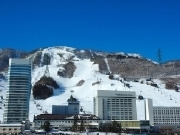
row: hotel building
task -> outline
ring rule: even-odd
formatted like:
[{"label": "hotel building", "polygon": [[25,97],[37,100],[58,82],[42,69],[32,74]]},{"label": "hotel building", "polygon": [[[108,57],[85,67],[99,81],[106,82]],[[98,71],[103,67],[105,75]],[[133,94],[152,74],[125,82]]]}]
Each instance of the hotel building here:
[{"label": "hotel building", "polygon": [[137,120],[136,102],[136,96],[135,92],[129,91],[122,91],[104,90],[97,90],[96,96],[94,98],[94,114],[100,118],[100,119],[107,120]]},{"label": "hotel building", "polygon": [[28,119],[29,115],[29,103],[31,88],[31,61],[28,59],[10,59],[9,61],[8,80],[8,85],[5,102],[5,106],[3,118],[3,122],[6,123],[19,123]]}]

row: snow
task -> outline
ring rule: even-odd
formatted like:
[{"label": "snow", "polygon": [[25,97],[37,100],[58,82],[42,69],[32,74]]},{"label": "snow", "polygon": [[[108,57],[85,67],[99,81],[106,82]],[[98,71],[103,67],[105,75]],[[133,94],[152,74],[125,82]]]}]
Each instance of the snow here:
[{"label": "snow", "polygon": [[[80,101],[80,105],[86,113],[93,113],[93,98],[95,95],[95,91],[100,90],[135,91],[137,96],[141,94],[145,99],[149,98],[153,98],[153,106],[180,106],[180,93],[173,90],[166,90],[164,83],[157,79],[152,81],[157,84],[158,84],[159,88],[156,88],[146,84],[147,83],[141,84],[141,80],[138,82],[124,82],[130,84],[130,88],[124,87],[124,83],[118,80],[119,79],[113,80],[109,79],[108,75],[102,74],[98,72],[99,68],[97,64],[93,64],[89,59],[84,59],[82,60],[77,58],[72,52],[73,48],[59,47],[54,47],[50,48],[42,49],[43,54],[46,53],[51,57],[51,65],[48,65],[50,74],[51,78],[52,77],[56,80],[60,87],[59,89],[54,90],[54,95],[46,100],[34,100],[32,94],[30,100],[30,110],[29,117],[31,122],[33,121],[34,115],[45,113],[45,111],[52,114],[52,105],[63,105],[67,104],[67,100],[71,94]],[[76,66],[76,70],[72,78],[64,78],[57,75],[58,70],[63,67],[60,65],[67,63],[67,60],[74,55],[74,57],[72,60]],[[41,67],[36,67],[32,72],[32,85],[42,77],[47,66],[43,66]],[[144,100],[137,100],[137,112],[138,120],[144,120]],[[0,80],[0,96],[6,97],[5,96],[7,83],[8,82],[4,80]],[[1,103],[0,104],[1,109],[0,110],[0,122],[3,118],[3,102],[0,98]],[[85,80],[84,84],[81,86],[75,86],[81,80]],[[63,58],[59,56],[59,53],[63,54]],[[99,81],[99,84],[91,85],[96,82]],[[75,91],[72,93],[71,91]]]},{"label": "snow", "polygon": [[[119,133],[115,133],[107,132],[108,133],[104,132],[88,132],[88,131],[80,133],[81,132],[76,133],[78,132],[63,131],[59,131],[53,130],[55,131],[51,131],[47,133],[58,133],[56,134],[60,133],[74,135],[99,135],[97,134],[102,135],[119,135]],[[121,133],[121,135],[130,135],[132,134],[125,133]],[[43,132],[43,130],[36,130],[37,134],[39,132]]]},{"label": "snow", "polygon": [[2,79],[0,79],[0,109],[1,107],[0,112],[0,124],[3,120],[3,114],[4,110],[3,112],[4,107],[4,103],[2,102],[4,102],[3,99],[5,98],[6,94],[7,85],[7,81],[6,81]]},{"label": "snow", "polygon": [[141,54],[131,53],[126,54],[129,56],[138,57],[136,58],[141,58],[143,57],[139,55]]},{"label": "snow", "polygon": [[109,73],[111,73],[110,69],[107,58],[105,58],[105,62],[107,66]]},{"label": "snow", "polygon": [[140,54],[132,53],[127,53],[127,54],[123,52],[120,52],[116,53],[117,55],[130,56],[139,58],[143,58],[142,57]]}]

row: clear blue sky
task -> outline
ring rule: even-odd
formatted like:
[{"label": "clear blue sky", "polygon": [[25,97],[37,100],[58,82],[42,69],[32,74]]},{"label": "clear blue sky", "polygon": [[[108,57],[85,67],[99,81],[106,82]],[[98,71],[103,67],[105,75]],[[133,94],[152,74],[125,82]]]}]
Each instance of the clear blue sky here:
[{"label": "clear blue sky", "polygon": [[160,47],[162,51],[162,61],[172,60],[180,59],[180,0],[0,0],[0,48],[11,48],[29,51],[37,48],[44,47],[58,46],[60,45],[72,47],[80,49],[88,49],[111,52],[139,53],[143,56],[151,59],[157,61],[157,51]]}]

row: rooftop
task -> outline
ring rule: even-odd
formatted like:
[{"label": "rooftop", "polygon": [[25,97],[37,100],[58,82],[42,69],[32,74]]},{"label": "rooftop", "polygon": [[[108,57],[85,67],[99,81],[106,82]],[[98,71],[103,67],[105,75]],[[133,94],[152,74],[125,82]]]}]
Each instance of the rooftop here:
[{"label": "rooftop", "polygon": [[68,115],[54,114],[41,114],[36,116],[35,115],[34,120],[74,120],[75,118],[78,119],[84,119],[95,120],[99,120],[99,117],[95,116],[97,115],[88,114],[84,114],[72,115]]}]

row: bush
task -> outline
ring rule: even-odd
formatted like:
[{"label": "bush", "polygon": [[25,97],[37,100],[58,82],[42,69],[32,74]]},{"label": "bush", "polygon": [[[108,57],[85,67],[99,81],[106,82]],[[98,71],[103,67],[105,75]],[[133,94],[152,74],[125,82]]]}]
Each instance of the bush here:
[{"label": "bush", "polygon": [[85,81],[84,80],[80,80],[76,85],[77,86],[82,86],[83,85]]},{"label": "bush", "polygon": [[129,88],[130,88],[130,84],[128,83],[124,83],[125,86]]},{"label": "bush", "polygon": [[179,90],[178,86],[174,86],[175,91],[178,92],[179,92]]},{"label": "bush", "polygon": [[143,100],[144,99],[142,95],[139,95],[138,98],[139,100]]},{"label": "bush", "polygon": [[176,92],[180,92],[177,90],[179,90],[175,82],[171,81],[167,81],[169,82],[166,82],[165,87],[167,89],[172,89],[176,91]]},{"label": "bush", "polygon": [[33,95],[35,99],[44,99],[48,98],[53,95],[53,88],[59,88],[58,83],[57,85],[56,81],[53,80],[53,78],[45,76],[44,76],[37,82],[36,82],[33,88]]},{"label": "bush", "polygon": [[153,83],[151,83],[151,86],[158,88],[159,88],[157,84]]},{"label": "bush", "polygon": [[100,84],[102,82],[98,81],[93,83],[92,82],[92,86],[97,85],[95,84]]},{"label": "bush", "polygon": [[53,89],[44,84],[35,84],[33,88],[33,95],[34,99],[44,99],[48,98],[53,95]]},{"label": "bush", "polygon": [[109,80],[110,78],[111,80],[115,78],[114,77],[113,74],[110,74],[109,76]]}]

